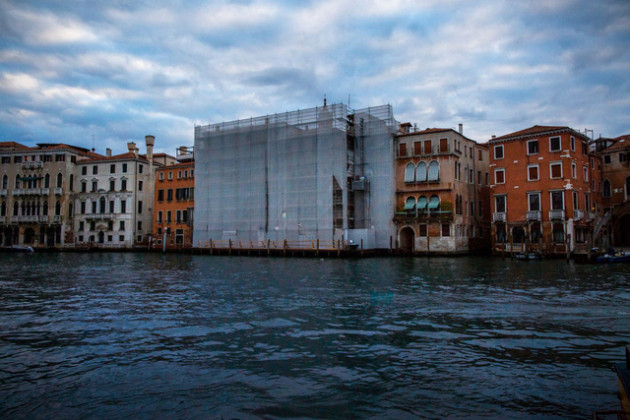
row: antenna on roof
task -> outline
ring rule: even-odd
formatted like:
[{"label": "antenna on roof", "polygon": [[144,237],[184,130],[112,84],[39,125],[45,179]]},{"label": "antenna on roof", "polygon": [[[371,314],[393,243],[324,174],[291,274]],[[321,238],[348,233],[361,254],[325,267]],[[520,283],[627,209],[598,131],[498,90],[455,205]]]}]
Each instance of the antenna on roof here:
[{"label": "antenna on roof", "polygon": [[96,136],[92,135],[92,151],[96,150],[95,149],[95,137]]}]

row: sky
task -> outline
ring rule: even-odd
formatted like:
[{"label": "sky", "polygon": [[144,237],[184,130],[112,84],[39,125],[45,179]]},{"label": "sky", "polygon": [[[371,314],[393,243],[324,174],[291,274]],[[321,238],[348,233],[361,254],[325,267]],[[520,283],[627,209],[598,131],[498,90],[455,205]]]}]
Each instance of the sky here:
[{"label": "sky", "polygon": [[328,103],[344,103],[355,109],[391,103],[396,120],[416,124],[420,130],[429,127],[454,128],[463,123],[465,136],[480,142],[535,125],[556,125],[593,130],[593,136],[615,137],[630,133],[630,0],[539,0],[429,0],[415,1],[277,0],[190,1],[156,0],[60,0],[56,1],[0,0],[0,141],[14,141],[27,145],[58,142],[122,154],[128,141],[138,142],[142,153],[145,134],[156,136],[155,151],[175,155],[176,146],[193,146],[195,126],[321,106],[326,96]]}]

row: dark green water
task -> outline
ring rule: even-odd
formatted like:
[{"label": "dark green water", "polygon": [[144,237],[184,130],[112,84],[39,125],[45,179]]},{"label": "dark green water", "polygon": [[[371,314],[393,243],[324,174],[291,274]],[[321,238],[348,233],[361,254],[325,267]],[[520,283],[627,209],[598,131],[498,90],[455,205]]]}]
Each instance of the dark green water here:
[{"label": "dark green water", "polygon": [[0,418],[441,418],[445,417],[588,418],[595,409],[618,408],[616,376],[610,367],[623,359],[623,346],[630,342],[630,278],[628,265],[576,265],[558,261],[525,262],[486,258],[444,258],[337,260],[122,254],[0,254]]}]

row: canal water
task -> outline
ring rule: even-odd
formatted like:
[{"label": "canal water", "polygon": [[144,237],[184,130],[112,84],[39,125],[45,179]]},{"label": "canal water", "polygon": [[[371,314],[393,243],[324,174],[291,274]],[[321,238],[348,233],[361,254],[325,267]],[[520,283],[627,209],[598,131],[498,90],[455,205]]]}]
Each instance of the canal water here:
[{"label": "canal water", "polygon": [[618,408],[616,376],[610,367],[623,360],[623,347],[630,342],[630,277],[627,265],[578,265],[561,260],[525,262],[483,257],[440,258],[294,259],[117,253],[0,254],[0,418],[388,418],[499,417],[588,418],[593,410]]}]

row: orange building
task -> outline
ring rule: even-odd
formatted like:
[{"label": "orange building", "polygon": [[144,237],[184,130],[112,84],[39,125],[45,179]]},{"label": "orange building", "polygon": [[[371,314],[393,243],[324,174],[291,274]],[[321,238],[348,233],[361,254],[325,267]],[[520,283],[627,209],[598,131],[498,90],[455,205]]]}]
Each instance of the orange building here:
[{"label": "orange building", "polygon": [[171,165],[158,168],[156,172],[154,208],[154,235],[156,248],[177,249],[193,247],[194,186],[194,156],[191,148],[182,147],[177,150],[177,163]]},{"label": "orange building", "polygon": [[[607,147],[597,153],[601,160],[602,169],[601,174],[602,179],[601,184],[602,207],[605,213],[601,224],[602,228],[601,232],[602,246],[630,246],[630,135],[625,135],[614,139],[606,139]],[[599,145],[604,143],[598,140]]]},{"label": "orange building", "polygon": [[585,248],[591,236],[596,206],[598,199],[596,190],[597,182],[592,176],[596,169],[596,158],[590,159],[588,147],[588,137],[568,127],[537,126],[502,136],[493,138],[489,141],[490,153],[492,224],[492,238],[494,251],[506,249],[510,245],[519,250],[527,249],[544,252],[566,253],[568,245],[571,251],[578,247]]},{"label": "orange building", "polygon": [[396,211],[394,220],[399,248],[406,252],[459,254],[488,249],[490,232],[488,150],[487,145],[481,145],[463,135],[461,124],[459,132],[452,129],[434,128],[412,132],[408,123],[402,125],[401,133],[396,137]]}]

